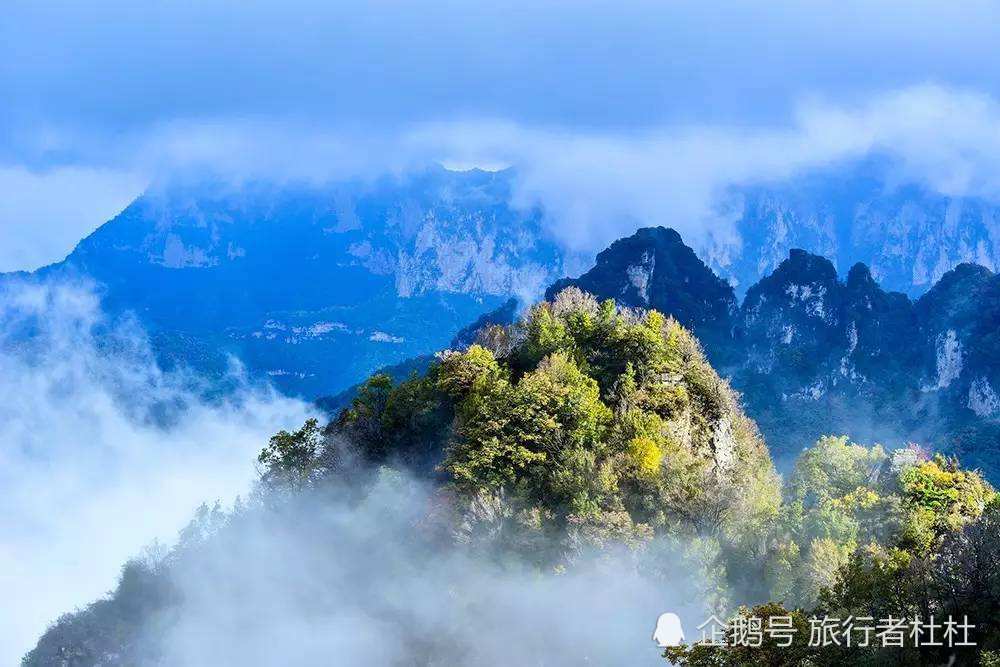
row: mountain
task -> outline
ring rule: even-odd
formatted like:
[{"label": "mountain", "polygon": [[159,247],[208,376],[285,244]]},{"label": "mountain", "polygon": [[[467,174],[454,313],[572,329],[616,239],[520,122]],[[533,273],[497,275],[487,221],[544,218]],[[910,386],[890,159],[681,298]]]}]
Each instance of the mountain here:
[{"label": "mountain", "polygon": [[[961,568],[995,557],[999,522],[994,491],[978,474],[913,447],[887,453],[823,434],[849,433],[857,441],[920,442],[1000,478],[1000,276],[951,251],[987,230],[932,220],[895,256],[872,229],[823,236],[806,220],[793,235],[746,220],[747,244],[718,271],[718,254],[694,252],[673,229],[647,228],[612,244],[577,279],[574,259],[546,237],[543,210],[515,208],[511,173],[431,171],[409,176],[323,186],[183,184],[152,190],[82,243],[64,262],[16,279],[83,278],[96,281],[111,314],[136,313],[165,361],[223,372],[230,352],[287,391],[316,396],[348,387],[381,366],[389,372],[323,403],[337,418],[324,429],[311,419],[300,431],[278,433],[261,453],[259,489],[230,513],[204,507],[168,555],[129,562],[114,593],[53,623],[23,664],[283,664],[291,654],[318,665],[347,650],[385,663],[387,638],[398,640],[399,661],[418,664],[603,663],[636,663],[606,646],[606,632],[575,636],[544,660],[521,640],[526,618],[534,628],[581,603],[559,581],[589,593],[640,576],[624,598],[635,613],[636,592],[673,590],[680,599],[726,607],[742,601],[790,600],[808,610],[821,587],[838,582],[833,607],[855,617],[887,617],[870,590],[892,590],[902,618],[926,608],[930,581],[949,583],[935,608],[964,613],[975,599],[994,646],[997,590]],[[923,283],[901,270],[937,244],[943,258]],[[516,327],[518,304],[547,285],[549,298]],[[482,627],[490,627],[504,652],[482,658]],[[861,544],[866,558],[903,555],[913,568],[851,558]],[[598,556],[606,581],[580,568],[589,553]],[[319,627],[326,629],[306,656],[297,640]],[[655,600],[629,627],[638,629],[663,607]],[[524,607],[482,605],[482,590]],[[878,255],[873,265],[843,261],[865,251]],[[597,628],[619,612],[599,606]],[[619,309],[600,305],[584,292],[618,301]],[[646,312],[659,309],[698,334]],[[789,473],[780,486],[771,458]],[[815,664],[844,663],[843,657],[823,656]],[[358,618],[379,631],[359,634]],[[387,466],[354,468],[355,459]],[[539,599],[538,583],[557,594]],[[734,289],[727,278],[749,276]],[[911,654],[893,662],[920,664]]]},{"label": "mountain", "polygon": [[650,265],[650,248],[657,248],[658,257],[694,257],[674,230],[652,227],[616,243],[599,255],[598,266],[578,278],[556,281],[550,293],[571,285],[636,308],[655,307],[701,335],[706,351],[743,396],[748,414],[757,421],[775,457],[782,461],[826,433],[849,433],[857,439],[900,445],[912,439],[947,451],[996,474],[1000,423],[1000,277],[983,267],[964,263],[947,272],[926,294],[914,301],[902,293],[882,290],[865,264],[854,264],[843,281],[831,260],[794,248],[775,270],[750,288],[737,310],[731,292],[718,288],[719,280],[701,260],[686,263],[681,274],[664,268],[665,277],[648,280],[649,289],[637,290],[632,282],[633,267]]},{"label": "mountain", "polygon": [[515,295],[527,300],[574,266],[545,234],[542,210],[513,207],[510,173],[456,172],[438,168],[404,176],[312,186],[268,183],[179,182],[153,188],[81,242],[65,261],[38,271],[35,277],[85,277],[100,284],[105,308],[112,313],[137,313],[166,365],[180,363],[220,375],[227,369],[229,354],[239,358],[253,376],[268,378],[282,390],[310,398],[349,386],[380,366],[392,364],[444,347],[461,327]]},{"label": "mountain", "polygon": [[[165,366],[182,365],[222,378],[237,357],[252,377],[267,379],[283,391],[308,398],[339,393],[374,371],[445,347],[461,328],[516,296],[523,304],[535,299],[560,276],[580,274],[593,260],[587,252],[570,252],[548,235],[549,224],[543,206],[523,207],[517,172],[450,171],[439,167],[403,175],[317,184],[176,180],[156,185],[88,237],[64,260],[26,278],[83,277],[99,284],[105,308],[112,314],[136,313]],[[781,184],[734,188],[727,193],[719,216],[732,223],[732,232],[690,237],[691,247],[655,236],[627,238],[604,252],[580,285],[617,283],[606,292],[627,302],[673,312],[705,342],[714,363],[726,367],[735,361],[720,355],[731,349],[721,343],[736,329],[737,303],[755,283],[774,271],[795,247],[828,258],[839,274],[861,260],[880,284],[915,298],[961,262],[974,261],[990,269],[1000,265],[1000,211],[981,200],[943,197],[913,186],[888,187],[886,175],[870,164],[799,176]]]}]

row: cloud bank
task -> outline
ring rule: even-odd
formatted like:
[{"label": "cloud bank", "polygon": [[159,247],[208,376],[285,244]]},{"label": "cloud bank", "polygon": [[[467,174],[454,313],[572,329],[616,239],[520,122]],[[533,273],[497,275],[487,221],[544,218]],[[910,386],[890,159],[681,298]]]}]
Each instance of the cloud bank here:
[{"label": "cloud bank", "polygon": [[0,607],[0,662],[14,664],[58,615],[91,601],[113,587],[121,564],[157,539],[169,543],[200,502],[221,499],[227,502],[246,490],[254,475],[253,456],[276,430],[299,424],[307,417],[306,405],[246,385],[230,399],[214,402],[202,400],[197,378],[158,370],[140,329],[128,322],[110,322],[101,314],[99,296],[87,285],[19,284],[3,286],[0,296],[0,444],[0,586],[7,602]]},{"label": "cloud bank", "polygon": [[1000,201],[1000,105],[994,97],[970,91],[923,84],[876,95],[852,105],[816,98],[801,100],[789,122],[765,127],[696,124],[658,127],[627,133],[537,127],[497,120],[427,123],[362,135],[324,128],[270,121],[224,120],[197,122],[180,121],[162,126],[126,152],[133,157],[116,172],[65,171],[30,177],[14,171],[38,196],[21,199],[26,225],[8,229],[21,240],[14,248],[34,244],[44,232],[47,239],[32,257],[62,242],[44,223],[29,231],[34,200],[48,199],[56,209],[65,211],[65,191],[77,192],[96,178],[108,193],[103,202],[123,201],[125,192],[150,179],[224,177],[234,180],[308,181],[319,182],[405,172],[435,163],[494,169],[511,165],[516,171],[516,205],[543,205],[553,235],[570,250],[592,252],[641,225],[667,225],[678,229],[690,242],[727,241],[734,232],[718,204],[730,186],[776,183],[813,170],[850,168],[853,163],[872,156],[887,160],[886,185],[917,184],[948,196],[974,196]]},{"label": "cloud bank", "polygon": [[[8,241],[37,252],[0,255],[0,267],[31,268],[68,252],[70,231],[100,225],[109,206],[155,179],[206,169],[239,177],[324,179],[404,170],[436,160],[464,164],[513,164],[523,171],[523,197],[543,200],[566,243],[596,249],[636,221],[725,235],[725,222],[707,213],[717,190],[730,182],[774,178],[872,151],[883,151],[899,159],[893,178],[926,182],[948,194],[998,192],[996,99],[1000,99],[1000,61],[993,56],[1000,37],[1000,6],[987,0],[955,4],[893,0],[803,3],[606,2],[504,3],[327,2],[241,3],[225,0],[194,3],[38,3],[16,0],[0,19],[0,88],[8,92],[0,118],[0,186],[12,193],[0,214]],[[58,203],[69,200],[79,207],[73,212]]]},{"label": "cloud bank", "polygon": [[777,183],[814,170],[849,168],[858,161],[875,156],[890,163],[886,185],[917,184],[949,196],[976,196],[1000,201],[1000,105],[992,96],[933,85],[921,85],[879,94],[851,104],[816,98],[800,100],[789,122],[765,127],[695,124],[657,127],[625,133],[538,127],[497,120],[431,123],[362,136],[280,123],[250,122],[177,123],[161,129],[137,150],[148,173],[190,174],[219,173],[236,180],[324,181],[404,172],[434,163],[493,169],[508,166],[515,168],[515,205],[542,205],[554,236],[571,250],[593,252],[642,225],[666,225],[678,229],[690,242],[699,243],[711,235],[724,242],[734,232],[718,204],[731,186]]},{"label": "cloud bank", "polygon": [[760,129],[698,125],[659,129],[635,136],[587,134],[537,130],[505,124],[444,125],[420,129],[410,139],[465,162],[499,160],[518,167],[522,202],[540,202],[552,215],[556,234],[570,247],[594,251],[641,225],[660,224],[674,227],[694,243],[711,234],[724,237],[732,232],[717,206],[729,186],[776,183],[813,170],[846,168],[867,157],[887,158],[891,166],[886,188],[900,183],[917,184],[949,196],[977,196],[1000,201],[1000,105],[990,96],[926,85],[889,92],[850,106],[817,99],[800,102],[790,125]]},{"label": "cloud bank", "polygon": [[777,183],[814,170],[844,168],[871,156],[887,160],[886,185],[917,184],[948,196],[974,196],[1000,201],[1000,105],[991,95],[924,84],[873,96],[853,105],[815,98],[800,101],[788,123],[765,127],[696,124],[658,127],[627,133],[542,128],[497,120],[427,123],[362,135],[310,126],[257,120],[178,121],[159,128],[126,151],[132,157],[112,172],[70,168],[33,175],[22,170],[0,170],[0,179],[21,193],[0,207],[0,215],[22,223],[0,227],[7,268],[31,268],[66,254],[87,210],[98,216],[121,205],[147,181],[174,178],[225,177],[234,180],[325,181],[403,173],[435,163],[493,168],[512,166],[516,171],[515,205],[545,207],[551,233],[571,251],[593,252],[642,225],[673,226],[695,245],[714,240],[725,245],[733,240],[732,221],[720,212],[720,201],[731,186]]}]

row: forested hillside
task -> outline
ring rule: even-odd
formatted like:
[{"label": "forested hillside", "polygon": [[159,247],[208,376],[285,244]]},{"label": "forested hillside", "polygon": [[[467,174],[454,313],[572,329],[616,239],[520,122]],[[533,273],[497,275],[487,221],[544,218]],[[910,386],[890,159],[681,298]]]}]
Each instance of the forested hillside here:
[{"label": "forested hillside", "polygon": [[372,377],[333,422],[275,435],[259,456],[260,480],[252,495],[229,510],[205,508],[167,553],[154,552],[125,566],[120,584],[108,598],[58,620],[25,658],[23,665],[324,664],[334,655],[353,664],[639,664],[660,658],[648,634],[657,614],[669,608],[693,619],[751,613],[739,605],[756,605],[757,616],[788,614],[804,626],[807,613],[876,618],[953,613],[974,619],[977,648],[881,649],[835,646],[728,650],[703,647],[670,649],[671,658],[688,665],[923,664],[975,664],[1000,646],[999,507],[995,490],[977,473],[915,446],[891,452],[828,436],[806,448],[783,483],[754,424],[742,411],[738,397],[708,363],[696,338],[676,321],[653,310],[627,309],[571,287],[531,308],[513,325],[486,325],[467,348],[441,352],[427,370],[399,383],[382,374]]}]

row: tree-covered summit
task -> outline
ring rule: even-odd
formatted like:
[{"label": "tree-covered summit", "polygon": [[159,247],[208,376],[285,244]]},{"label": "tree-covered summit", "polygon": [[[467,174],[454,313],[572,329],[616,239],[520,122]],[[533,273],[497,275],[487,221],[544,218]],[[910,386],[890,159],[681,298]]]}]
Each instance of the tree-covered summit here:
[{"label": "tree-covered summit", "polygon": [[708,364],[697,340],[674,320],[658,313],[618,307],[611,299],[602,303],[576,288],[566,288],[551,301],[537,304],[512,326],[487,325],[468,349],[443,351],[425,374],[394,385],[387,376],[375,376],[361,388],[352,405],[338,417],[335,427],[374,460],[397,458],[418,466],[433,467],[462,494],[505,491],[516,503],[544,508],[558,522],[603,522],[613,513],[635,525],[637,530],[663,531],[675,527],[728,529],[752,524],[756,516],[772,511],[778,500],[778,482],[766,449],[752,421],[743,414],[736,395]]}]

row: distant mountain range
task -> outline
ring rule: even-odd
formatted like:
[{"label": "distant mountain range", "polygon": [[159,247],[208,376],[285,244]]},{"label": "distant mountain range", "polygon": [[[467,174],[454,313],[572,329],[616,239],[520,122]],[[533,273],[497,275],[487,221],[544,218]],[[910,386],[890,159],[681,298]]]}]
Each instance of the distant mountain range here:
[{"label": "distant mountain range", "polygon": [[889,187],[869,169],[805,176],[781,186],[733,189],[720,212],[733,222],[732,235],[706,235],[687,247],[675,231],[651,227],[613,244],[593,261],[587,254],[569,254],[548,234],[544,208],[515,206],[516,172],[458,172],[437,168],[415,174],[318,186],[220,183],[175,184],[151,190],[79,244],[66,260],[26,278],[87,277],[102,285],[104,305],[112,314],[133,312],[142,320],[164,365],[183,364],[222,377],[231,355],[242,360],[253,377],[267,379],[286,392],[312,398],[337,394],[384,365],[406,372],[421,355],[475,338],[475,321],[509,320],[516,312],[512,296],[522,303],[572,284],[603,297],[672,314],[700,337],[714,365],[731,378],[779,458],[826,432],[848,432],[861,439],[922,440],[989,466],[1000,437],[1000,279],[991,273],[1000,263],[1000,210],[980,200],[945,198],[914,187]]},{"label": "distant mountain range", "polygon": [[375,368],[446,346],[457,330],[516,294],[524,298],[539,294],[557,276],[576,270],[543,231],[541,210],[513,208],[509,176],[478,171],[457,172],[435,169],[404,177],[313,186],[214,183],[176,184],[150,190],[80,243],[65,261],[42,269],[29,278],[86,276],[102,285],[104,307],[111,313],[134,312],[142,319],[164,364],[183,363],[219,376],[226,371],[228,354],[241,359],[253,376],[267,379],[286,392],[314,398],[357,382]]}]

